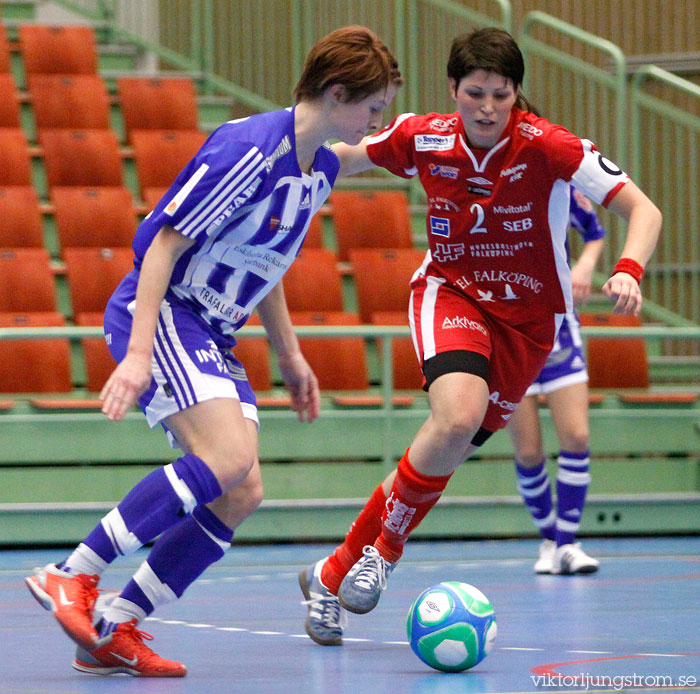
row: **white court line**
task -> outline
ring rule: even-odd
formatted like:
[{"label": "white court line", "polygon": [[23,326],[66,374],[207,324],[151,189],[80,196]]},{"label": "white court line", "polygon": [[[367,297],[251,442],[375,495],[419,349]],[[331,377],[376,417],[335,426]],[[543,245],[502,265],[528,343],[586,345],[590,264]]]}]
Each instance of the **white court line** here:
[{"label": "white court line", "polygon": [[604,651],[582,650],[570,650],[565,652],[568,652],[566,653],[579,654],[609,654],[613,652],[608,651]]}]

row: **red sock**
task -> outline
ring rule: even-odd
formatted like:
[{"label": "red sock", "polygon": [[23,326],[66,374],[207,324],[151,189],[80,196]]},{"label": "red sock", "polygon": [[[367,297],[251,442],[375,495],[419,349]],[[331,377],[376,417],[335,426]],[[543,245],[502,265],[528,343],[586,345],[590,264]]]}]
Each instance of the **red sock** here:
[{"label": "red sock", "polygon": [[395,479],[383,513],[381,533],[374,545],[387,561],[398,561],[402,554],[404,545],[410,533],[422,520],[439,499],[452,474],[444,476],[429,476],[419,472],[408,461],[408,450],[399,462]]},{"label": "red sock", "polygon": [[381,532],[382,514],[385,507],[386,497],[381,484],[375,490],[356,520],[352,525],[344,541],[326,561],[321,572],[321,581],[329,589],[331,593],[336,594],[343,579],[352,566],[361,558],[364,546],[374,544]]}]

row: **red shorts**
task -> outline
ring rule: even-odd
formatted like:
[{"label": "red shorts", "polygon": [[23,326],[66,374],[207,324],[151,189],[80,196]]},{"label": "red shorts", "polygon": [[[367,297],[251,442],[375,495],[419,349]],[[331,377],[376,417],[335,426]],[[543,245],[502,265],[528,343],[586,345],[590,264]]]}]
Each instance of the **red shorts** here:
[{"label": "red shorts", "polygon": [[482,427],[493,432],[506,426],[511,415],[529,387],[539,374],[553,346],[559,317],[555,314],[512,325],[492,319],[462,294],[447,286],[441,278],[430,276],[419,276],[412,281],[411,313],[410,317],[414,344],[422,363],[440,353],[456,350],[476,352],[489,359],[489,402]]}]

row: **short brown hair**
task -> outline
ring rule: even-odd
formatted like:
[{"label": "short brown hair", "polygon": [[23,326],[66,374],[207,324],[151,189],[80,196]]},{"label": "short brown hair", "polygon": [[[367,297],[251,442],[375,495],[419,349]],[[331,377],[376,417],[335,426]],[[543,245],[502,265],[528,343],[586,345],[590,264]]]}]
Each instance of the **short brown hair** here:
[{"label": "short brown hair", "polygon": [[[522,85],[525,68],[522,54],[518,45],[509,33],[497,27],[487,27],[457,37],[453,40],[447,66],[448,77],[454,80],[456,88],[463,77],[478,69],[496,73],[511,80],[515,89]],[[516,106],[520,108],[527,108],[527,102],[520,94]]]},{"label": "short brown hair", "polygon": [[403,83],[397,61],[384,44],[374,32],[364,26],[352,25],[335,30],[317,42],[307,55],[301,76],[294,89],[294,95],[297,101],[319,98],[330,84],[340,84],[346,89],[348,102],[359,101],[393,83],[399,86]]}]

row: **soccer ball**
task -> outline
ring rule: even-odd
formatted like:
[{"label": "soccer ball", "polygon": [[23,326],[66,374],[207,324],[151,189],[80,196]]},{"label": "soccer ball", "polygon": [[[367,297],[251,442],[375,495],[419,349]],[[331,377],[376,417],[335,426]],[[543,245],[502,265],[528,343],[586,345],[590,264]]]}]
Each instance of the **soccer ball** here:
[{"label": "soccer ball", "polygon": [[408,639],[413,652],[425,663],[435,669],[448,672],[456,672],[469,669],[484,659],[491,649],[496,638],[497,628],[493,607],[484,594],[473,586],[460,582],[453,581],[440,583],[429,588],[419,595],[411,607],[407,622]]}]

